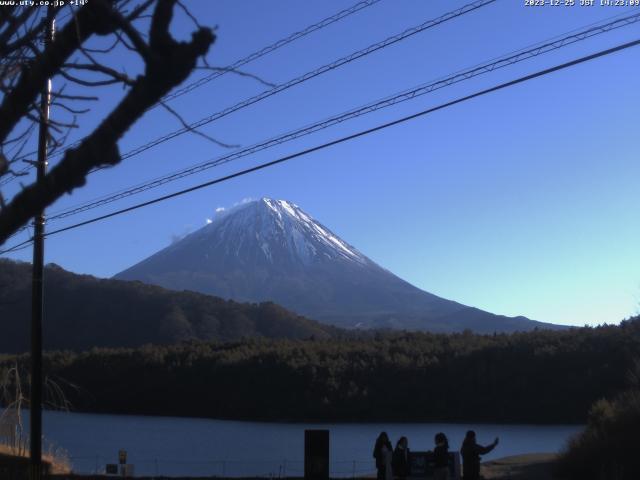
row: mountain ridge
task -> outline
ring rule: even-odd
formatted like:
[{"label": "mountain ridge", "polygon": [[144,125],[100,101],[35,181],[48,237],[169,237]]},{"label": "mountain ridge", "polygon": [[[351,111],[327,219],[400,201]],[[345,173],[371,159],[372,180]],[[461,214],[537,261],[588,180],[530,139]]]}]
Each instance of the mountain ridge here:
[{"label": "mountain ridge", "polygon": [[[195,292],[168,290],[162,287],[135,282],[100,278],[72,273],[54,264],[45,266],[45,285],[44,306],[46,314],[43,324],[45,350],[60,349],[83,350],[95,347],[136,347],[148,344],[168,345],[185,341],[235,341],[245,338],[301,339],[314,338],[331,338],[342,333],[337,329],[305,318],[278,305],[269,302],[258,304],[239,303]],[[0,259],[0,353],[18,353],[29,350],[29,323],[31,304],[31,264]]]}]

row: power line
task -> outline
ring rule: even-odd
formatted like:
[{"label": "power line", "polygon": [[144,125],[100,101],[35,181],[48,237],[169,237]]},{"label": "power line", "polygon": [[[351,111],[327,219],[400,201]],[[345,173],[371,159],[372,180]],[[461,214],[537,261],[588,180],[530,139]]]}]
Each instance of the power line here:
[{"label": "power line", "polygon": [[165,96],[162,100],[169,101],[185,94],[223,75],[229,71],[235,70],[290,43],[340,20],[367,7],[372,6],[381,0],[365,0],[322,20],[315,24],[311,25],[300,31],[292,34],[239,60],[219,71],[212,73],[207,76],[181,88]]},{"label": "power line", "polygon": [[[402,118],[373,127],[299,152],[265,163],[176,192],[104,215],[55,230],[48,232],[45,236],[50,236],[74,229],[135,210],[179,196],[251,173],[342,143],[397,125],[481,96],[525,82],[539,77],[627,49],[635,46],[640,45],[640,39],[623,44],[558,65],[498,85],[439,105]],[[30,244],[33,240],[29,239],[6,250],[0,251],[0,254],[16,251],[20,247]]]},{"label": "power line", "polygon": [[74,229],[164,201],[173,198],[210,186],[274,166],[305,155],[367,135],[426,115],[467,101],[500,90],[565,69],[636,46],[640,44],[640,38],[633,41],[604,50],[527,75],[518,78],[430,108],[353,134],[303,150],[287,156],[265,163],[182,190],[147,201],[120,210],[49,232],[45,235],[50,236]]},{"label": "power line", "polygon": [[243,149],[143,183],[138,185],[62,211],[49,216],[49,221],[54,221],[105,205],[203,171],[316,132],[372,112],[395,105],[472,78],[544,54],[609,31],[640,21],[640,12],[615,21],[593,27],[553,41],[540,44],[526,50],[522,50],[498,59],[454,74],[383,99],[329,118]]},{"label": "power line", "polygon": [[[188,132],[201,127],[226,116],[309,80],[366,56],[426,30],[495,2],[497,0],[477,0],[434,19],[428,20],[419,25],[407,29],[384,40],[352,53],[333,62],[324,65],[254,96],[242,101],[163,136],[159,137],[121,155],[121,160],[127,159]],[[97,167],[89,173],[93,173],[108,167]],[[16,177],[11,177],[5,180],[7,184]],[[19,174],[27,171],[32,167],[26,167]],[[0,180],[0,187],[4,184]]]},{"label": "power line", "polygon": [[3,250],[0,251],[0,255],[7,253],[15,252],[21,250],[25,249],[29,247],[33,244],[33,240],[34,239],[30,238],[29,239],[22,242],[7,249]]},{"label": "power line", "polygon": [[[249,63],[310,34],[326,27],[347,17],[375,4],[382,0],[363,0],[346,9],[340,11],[288,36],[283,38],[244,57],[227,66],[181,88],[164,96],[160,101],[170,101],[194,90],[205,84],[210,82]],[[3,179],[0,183],[0,187],[9,183],[19,176],[21,176],[29,171],[33,167],[29,165],[18,171],[17,175]],[[85,139],[83,138],[69,145],[67,149],[76,147]],[[49,156],[52,157],[58,156],[65,152],[62,150]],[[159,103],[155,103],[147,111],[157,107]],[[68,13],[59,20],[63,20],[73,13]]]},{"label": "power line", "polygon": [[[426,21],[416,26],[407,29],[400,33],[389,37],[384,40],[352,53],[335,61],[317,68],[304,74],[240,102],[190,124],[187,126],[157,138],[132,150],[120,156],[122,160],[132,157],[183,134],[203,126],[279,93],[307,81],[380,50],[388,47],[403,40],[428,29],[471,12],[495,2],[497,0],[477,0],[434,19]],[[93,171],[102,169],[98,168]]]}]

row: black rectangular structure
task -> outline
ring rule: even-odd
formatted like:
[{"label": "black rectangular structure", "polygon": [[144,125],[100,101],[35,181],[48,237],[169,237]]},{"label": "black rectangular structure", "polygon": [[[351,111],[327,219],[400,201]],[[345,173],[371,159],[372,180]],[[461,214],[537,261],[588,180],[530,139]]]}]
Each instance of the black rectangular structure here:
[{"label": "black rectangular structure", "polygon": [[409,453],[409,460],[411,477],[425,478],[433,475],[433,454],[431,451],[425,452],[412,452]]},{"label": "black rectangular structure", "polygon": [[[433,453],[432,451],[420,452],[415,452],[409,452],[410,476],[411,479],[433,479],[435,467]],[[456,480],[460,479],[460,454],[457,452],[449,452],[448,469],[449,467],[449,480]]]},{"label": "black rectangular structure", "polygon": [[305,480],[329,480],[329,430],[305,430],[305,452],[304,475]]}]

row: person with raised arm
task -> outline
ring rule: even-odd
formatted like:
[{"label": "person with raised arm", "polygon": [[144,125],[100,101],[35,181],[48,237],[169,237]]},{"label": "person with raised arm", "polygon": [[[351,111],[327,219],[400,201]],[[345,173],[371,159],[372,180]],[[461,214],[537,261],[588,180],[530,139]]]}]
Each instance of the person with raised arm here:
[{"label": "person with raised arm", "polygon": [[476,435],[473,430],[469,430],[466,434],[461,450],[461,454],[463,461],[463,480],[476,480],[480,479],[480,456],[488,453],[494,449],[499,442],[499,438],[497,436],[493,443],[487,446],[481,446],[476,443]]}]

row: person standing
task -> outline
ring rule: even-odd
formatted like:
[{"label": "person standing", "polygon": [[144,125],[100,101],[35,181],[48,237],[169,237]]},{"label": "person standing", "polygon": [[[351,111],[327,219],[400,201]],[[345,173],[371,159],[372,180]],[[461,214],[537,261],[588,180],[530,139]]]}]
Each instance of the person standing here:
[{"label": "person standing", "polygon": [[373,452],[373,456],[375,459],[377,471],[377,480],[392,480],[392,469],[391,465],[392,461],[392,455],[393,451],[391,443],[386,432],[381,432],[379,436],[377,437]]},{"label": "person standing", "polygon": [[444,433],[441,432],[436,434],[434,440],[436,445],[434,449],[434,480],[449,480],[449,447],[447,438]]},{"label": "person standing", "polygon": [[393,452],[392,461],[392,468],[394,476],[398,479],[403,480],[410,475],[409,452],[407,437],[404,436],[399,439]]},{"label": "person standing", "polygon": [[497,436],[493,443],[484,447],[476,443],[476,436],[475,431],[471,430],[467,432],[461,448],[461,453],[463,461],[463,480],[476,480],[480,479],[480,456],[488,453],[493,450],[500,440]]}]

